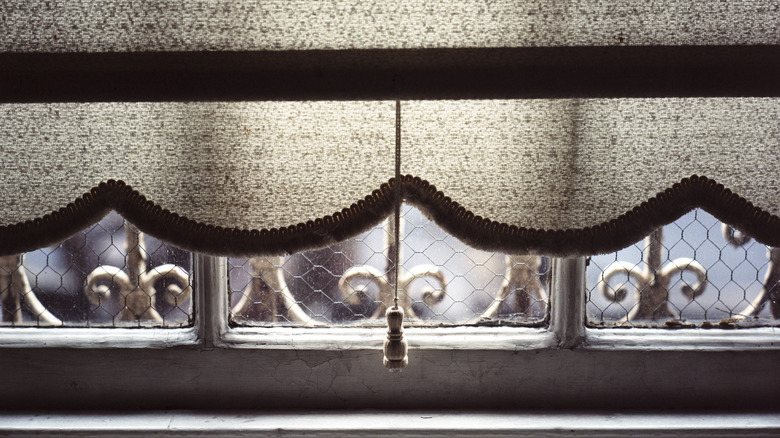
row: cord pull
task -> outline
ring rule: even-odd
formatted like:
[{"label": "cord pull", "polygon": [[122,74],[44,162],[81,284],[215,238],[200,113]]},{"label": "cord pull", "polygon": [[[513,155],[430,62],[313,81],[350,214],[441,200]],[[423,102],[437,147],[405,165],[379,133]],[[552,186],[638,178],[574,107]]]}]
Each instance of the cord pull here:
[{"label": "cord pull", "polygon": [[386,319],[388,326],[387,337],[384,343],[384,357],[383,364],[392,372],[399,371],[408,364],[408,358],[407,353],[408,347],[403,335],[403,328],[404,310],[400,307],[396,305],[387,309],[386,314]]}]

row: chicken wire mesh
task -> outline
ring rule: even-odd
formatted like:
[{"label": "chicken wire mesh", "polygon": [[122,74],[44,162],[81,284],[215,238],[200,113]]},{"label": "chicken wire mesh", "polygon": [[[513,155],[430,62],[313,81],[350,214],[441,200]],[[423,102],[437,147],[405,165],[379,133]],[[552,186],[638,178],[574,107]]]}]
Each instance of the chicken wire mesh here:
[{"label": "chicken wire mesh", "polygon": [[192,324],[191,280],[192,258],[191,253],[172,247],[142,233],[113,211],[97,224],[77,234],[58,245],[17,256],[0,257],[0,291],[2,325],[21,326],[117,327],[180,327]]},{"label": "chicken wire mesh", "polygon": [[[384,311],[392,302],[395,282],[392,260],[395,251],[393,221],[389,220],[355,238],[323,249],[299,253],[286,257],[231,258],[228,262],[231,303],[231,324],[251,326],[292,325],[315,326],[384,324]],[[487,325],[500,324],[537,326],[546,323],[548,304],[546,288],[549,283],[550,265],[548,258],[533,256],[514,256],[473,249],[444,231],[411,206],[403,206],[400,224],[399,306],[404,307],[408,323],[415,325]]]},{"label": "chicken wire mesh", "polygon": [[615,253],[591,257],[587,271],[587,321],[591,327],[716,327],[725,328],[761,325],[776,325],[780,316],[780,270],[780,249],[759,244],[720,222],[705,211],[697,209],[655,232],[642,241]]}]

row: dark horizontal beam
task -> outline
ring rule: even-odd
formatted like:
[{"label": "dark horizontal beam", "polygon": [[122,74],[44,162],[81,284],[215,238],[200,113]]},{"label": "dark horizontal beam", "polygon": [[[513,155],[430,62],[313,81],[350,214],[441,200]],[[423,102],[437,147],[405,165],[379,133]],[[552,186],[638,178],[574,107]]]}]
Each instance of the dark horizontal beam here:
[{"label": "dark horizontal beam", "polygon": [[780,96],[780,46],[664,46],[660,47],[581,47],[304,51],[94,53],[0,53],[0,102],[286,100],[459,99],[601,97],[653,97]]}]

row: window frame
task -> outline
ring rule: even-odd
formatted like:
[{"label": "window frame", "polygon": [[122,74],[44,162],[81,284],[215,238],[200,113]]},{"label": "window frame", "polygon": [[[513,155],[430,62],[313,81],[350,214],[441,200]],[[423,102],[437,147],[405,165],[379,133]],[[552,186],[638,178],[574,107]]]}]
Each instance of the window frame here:
[{"label": "window frame", "polygon": [[[1,430],[17,433],[75,436],[91,436],[96,433],[153,433],[157,436],[180,436],[184,435],[231,437],[240,434],[244,436],[308,436],[329,437],[390,435],[411,437],[424,436],[474,437],[495,436],[535,437],[542,433],[548,437],[570,436],[575,432],[595,436],[641,435],[646,436],[670,435],[687,437],[718,436],[725,432],[731,435],[772,436],[780,431],[780,418],[770,414],[733,413],[681,414],[645,413],[580,415],[572,412],[552,413],[456,413],[443,411],[427,412],[423,416],[416,412],[390,412],[328,413],[279,412],[259,414],[246,413],[230,414],[214,412],[177,412],[124,414],[120,415],[64,413],[43,417],[27,414],[0,414]],[[306,415],[306,421],[301,420],[302,415]]]},{"label": "window frame", "polygon": [[[418,327],[405,330],[410,346],[410,366],[400,374],[389,373],[381,364],[384,328],[266,328],[228,327],[227,259],[197,253],[194,257],[193,292],[194,326],[182,329],[44,328],[9,328],[0,330],[0,385],[9,395],[0,404],[3,409],[81,409],[198,409],[418,409],[630,409],[770,409],[777,390],[776,363],[780,346],[777,327],[733,329],[589,329],[585,327],[585,258],[552,259],[549,326],[541,328],[515,327]],[[621,388],[647,381],[633,400],[623,400]],[[749,362],[749,372],[737,373],[739,359]],[[726,397],[746,390],[751,398]],[[46,390],[46,399],[34,396]]]},{"label": "window frame", "polygon": [[[575,430],[593,434],[654,433],[705,435],[724,431],[774,434],[780,427],[776,413],[734,415],[733,410],[776,410],[780,327],[724,329],[658,329],[586,328],[584,259],[555,260],[548,327],[409,328],[406,332],[410,345],[410,366],[403,374],[389,374],[381,364],[382,328],[240,328],[227,326],[226,267],[218,258],[194,254],[193,281],[193,326],[184,328],[0,328],[0,387],[4,388],[3,409],[34,409],[36,413],[15,417],[30,426],[15,430],[62,434],[117,433],[140,430],[170,432],[172,423],[185,421],[193,433],[221,432],[216,423],[226,424],[226,437],[236,432],[282,434],[284,430],[306,434],[329,429],[332,435],[375,433],[388,413],[355,414],[355,409],[417,409],[394,417],[385,432],[475,434],[475,422],[496,421],[499,433],[567,435]],[[557,47],[413,50],[402,56],[396,51],[304,51],[277,56],[277,52],[85,53],[0,53],[3,84],[0,102],[319,99],[370,98],[402,99],[711,96],[780,96],[778,45],[759,46],[605,47]],[[233,408],[353,409],[311,428],[300,425],[300,410],[284,422],[272,414],[252,423],[249,417],[208,411]],[[495,409],[481,418],[437,419],[436,426],[414,428],[436,408]],[[85,424],[84,411],[140,409],[202,409],[201,414],[167,414],[151,419],[142,415],[96,414]],[[644,416],[581,415],[582,409],[654,409],[664,413]],[[494,414],[498,410],[530,408],[541,410],[570,409],[576,412],[565,418],[534,413],[517,416]],[[54,415],[42,423],[39,409],[80,409],[74,417]],[[698,415],[669,411],[711,409],[733,412]],[[350,418],[368,425],[352,429],[340,425]],[[473,421],[472,426],[459,429],[451,421]],[[364,54],[376,57],[374,63],[361,65]],[[403,89],[388,85],[403,75]],[[624,398],[622,390],[635,388],[634,398]],[[612,426],[591,426],[594,417]],[[330,85],[315,91],[310,84],[318,82]]]},{"label": "window frame", "polygon": [[[552,281],[549,286],[550,314],[547,327],[411,327],[404,329],[411,349],[440,350],[522,350],[555,349],[669,351],[687,351],[704,350],[717,351],[780,350],[780,327],[749,327],[732,329],[672,328],[590,328],[585,324],[586,257],[551,258]],[[153,349],[170,347],[276,349],[305,350],[380,349],[385,337],[383,327],[231,327],[229,323],[227,258],[193,253],[193,302],[194,322],[192,326],[181,328],[134,328],[0,327],[0,348],[149,348]]]}]

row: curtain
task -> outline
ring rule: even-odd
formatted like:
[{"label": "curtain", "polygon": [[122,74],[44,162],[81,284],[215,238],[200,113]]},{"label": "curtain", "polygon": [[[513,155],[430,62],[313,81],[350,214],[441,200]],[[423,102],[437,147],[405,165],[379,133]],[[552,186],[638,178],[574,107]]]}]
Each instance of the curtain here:
[{"label": "curtain", "polygon": [[[0,37],[3,58],[0,115],[0,197],[0,254],[15,254],[56,243],[115,210],[143,231],[186,249],[236,256],[285,253],[324,246],[353,236],[393,214],[398,192],[448,231],[477,248],[561,256],[586,255],[617,250],[698,206],[768,245],[780,246],[780,126],[780,99],[770,82],[776,63],[740,53],[775,49],[780,39],[778,2],[575,1],[335,2],[230,1],[34,2],[0,5],[5,28]],[[750,78],[731,65],[711,82],[697,55],[710,60],[721,52],[757,67],[758,84],[727,82],[727,78]],[[245,99],[231,82],[252,87],[252,71],[271,84]],[[645,62],[653,74],[641,73],[649,49],[671,50]],[[624,60],[638,79],[622,78]],[[702,77],[705,89],[686,81]],[[231,65],[212,64],[213,59],[230,59]],[[617,65],[604,57],[619,55]]]}]

